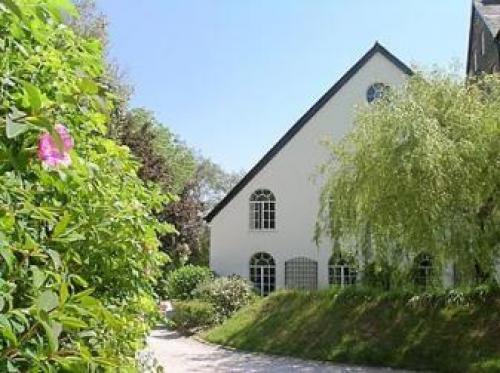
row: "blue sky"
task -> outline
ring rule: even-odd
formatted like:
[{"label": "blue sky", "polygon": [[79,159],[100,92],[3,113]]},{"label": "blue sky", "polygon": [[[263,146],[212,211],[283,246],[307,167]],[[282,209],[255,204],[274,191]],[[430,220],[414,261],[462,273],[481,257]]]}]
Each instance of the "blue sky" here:
[{"label": "blue sky", "polygon": [[190,145],[228,170],[248,170],[327,89],[378,40],[403,61],[426,67],[437,65],[445,67],[457,60],[465,64],[471,0],[246,0],[97,0],[99,7],[110,19],[111,55],[124,69],[135,88],[132,104],[153,110],[158,118]]}]

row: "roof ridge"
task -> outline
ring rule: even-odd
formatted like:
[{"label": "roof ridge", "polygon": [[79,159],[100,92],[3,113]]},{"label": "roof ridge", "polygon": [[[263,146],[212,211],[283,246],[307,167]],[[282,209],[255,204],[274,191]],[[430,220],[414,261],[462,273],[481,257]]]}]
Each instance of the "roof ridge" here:
[{"label": "roof ridge", "polygon": [[364,66],[369,59],[378,52],[382,54],[393,63],[401,70],[408,75],[412,75],[413,71],[409,67],[390,52],[380,43],[377,40],[372,47],[350,68],[343,74],[341,78],[316,101],[313,106],[304,113],[295,123],[247,173],[226,195],[206,216],[205,219],[208,223],[254,178],[270,161],[300,130],[351,78],[354,75]]}]

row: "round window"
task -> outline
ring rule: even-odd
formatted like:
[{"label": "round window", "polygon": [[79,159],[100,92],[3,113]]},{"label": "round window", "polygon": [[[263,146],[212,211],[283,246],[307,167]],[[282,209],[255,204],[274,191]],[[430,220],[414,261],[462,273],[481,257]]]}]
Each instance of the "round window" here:
[{"label": "round window", "polygon": [[383,83],[373,83],[368,89],[366,93],[366,98],[369,103],[371,103],[377,99],[381,98],[384,94],[389,88],[389,86]]}]

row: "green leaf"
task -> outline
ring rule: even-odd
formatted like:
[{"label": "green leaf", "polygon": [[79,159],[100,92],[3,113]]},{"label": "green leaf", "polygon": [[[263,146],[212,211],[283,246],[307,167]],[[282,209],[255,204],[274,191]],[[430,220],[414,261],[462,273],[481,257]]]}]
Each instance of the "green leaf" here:
[{"label": "green leaf", "polygon": [[5,324],[0,325],[0,332],[3,336],[5,338],[14,346],[16,346],[18,345],[18,341],[16,336],[12,328],[9,324],[5,323]]},{"label": "green leaf", "polygon": [[27,95],[32,111],[37,112],[39,111],[42,105],[42,96],[40,90],[34,85],[28,82],[24,82],[23,85],[25,92]]},{"label": "green leaf", "polygon": [[60,289],[59,297],[60,299],[60,304],[64,304],[68,298],[69,294],[68,290],[68,286],[66,283],[62,283]]},{"label": "green leaf", "polygon": [[7,317],[0,313],[0,334],[4,336],[12,345],[16,346],[18,345],[18,341],[16,336],[13,330],[11,325],[8,320]]},{"label": "green leaf", "polygon": [[15,224],[15,215],[11,213],[7,212],[7,213],[0,217],[0,230],[4,232],[11,232],[14,230]]},{"label": "green leaf", "polygon": [[54,309],[59,305],[59,299],[57,295],[51,290],[46,290],[36,299],[35,304],[39,308],[47,312],[49,312]]},{"label": "green leaf", "polygon": [[30,57],[29,53],[28,52],[24,46],[20,43],[16,42],[18,41],[12,40],[13,44],[16,45],[16,46],[21,54],[23,54],[26,58]]},{"label": "green leaf", "polygon": [[[84,280],[81,276],[74,274],[70,276],[73,280],[75,284],[76,284],[83,287],[88,287],[88,282]],[[93,289],[88,289],[76,295],[77,297],[81,294],[86,295],[91,294],[93,291]]]},{"label": "green leaf", "polygon": [[67,243],[72,242],[85,240],[85,236],[84,235],[73,231],[73,232],[63,235],[59,237],[53,238],[54,241],[63,243]]},{"label": "green leaf", "polygon": [[44,272],[37,267],[36,266],[32,266],[31,271],[32,269],[33,281],[33,285],[36,289],[40,288],[45,281],[46,280],[46,276]]},{"label": "green leaf", "polygon": [[7,266],[10,271],[14,268],[13,267],[15,261],[15,257],[11,250],[8,248],[0,248],[0,255],[4,260],[7,265]]},{"label": "green leaf", "polygon": [[61,267],[62,266],[62,262],[60,256],[58,252],[51,249],[50,249],[48,250],[47,251],[48,255],[49,255],[54,263],[55,268],[57,269]]},{"label": "green leaf", "polygon": [[54,228],[52,235],[53,238],[57,237],[64,233],[71,219],[71,215],[67,212],[65,212],[63,216]]},{"label": "green leaf", "polygon": [[10,311],[9,312],[9,313],[15,315],[18,320],[22,322],[25,326],[29,326],[29,322],[26,316],[18,309],[14,309]]},{"label": "green leaf", "polygon": [[82,92],[89,94],[97,94],[98,92],[98,85],[92,80],[88,78],[83,78],[79,81],[78,85]]},{"label": "green leaf", "polygon": [[58,340],[59,336],[62,331],[62,326],[60,323],[53,321],[50,322],[50,324],[42,320],[38,319],[38,321],[42,326],[45,332],[48,339],[50,352],[53,353],[57,351],[59,347]]},{"label": "green leaf", "polygon": [[25,132],[29,129],[29,125],[26,123],[18,122],[13,119],[9,113],[6,118],[6,135],[8,139],[14,138]]},{"label": "green leaf", "polygon": [[23,18],[23,14],[20,8],[16,3],[14,0],[0,0],[0,3],[4,4],[7,9],[8,9],[18,17],[22,19]]},{"label": "green leaf", "polygon": [[88,327],[87,323],[82,320],[75,317],[66,316],[63,316],[59,317],[59,320],[65,328],[74,329],[79,329]]}]

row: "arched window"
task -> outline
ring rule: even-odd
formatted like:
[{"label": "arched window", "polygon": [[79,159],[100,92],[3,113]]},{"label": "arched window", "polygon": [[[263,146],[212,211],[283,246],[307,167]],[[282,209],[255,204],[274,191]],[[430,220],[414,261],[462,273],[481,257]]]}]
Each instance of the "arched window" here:
[{"label": "arched window", "polygon": [[328,277],[330,285],[338,285],[342,287],[355,284],[357,279],[357,269],[355,265],[354,260],[348,260],[341,258],[337,256],[332,256],[329,261],[328,266]]},{"label": "arched window", "polygon": [[414,281],[417,286],[428,287],[432,282],[433,270],[433,266],[432,257],[425,253],[421,253],[415,258],[414,263]]},{"label": "arched window", "polygon": [[264,296],[275,290],[275,262],[273,258],[269,253],[259,252],[252,256],[250,263],[250,280],[253,284],[255,289],[258,294]]},{"label": "arched window", "polygon": [[312,290],[317,289],[318,264],[314,260],[304,257],[296,257],[285,262],[285,285],[287,288],[304,290]]},{"label": "arched window", "polygon": [[274,194],[270,191],[266,189],[258,189],[250,196],[250,230],[274,230],[276,226],[276,200]]}]

